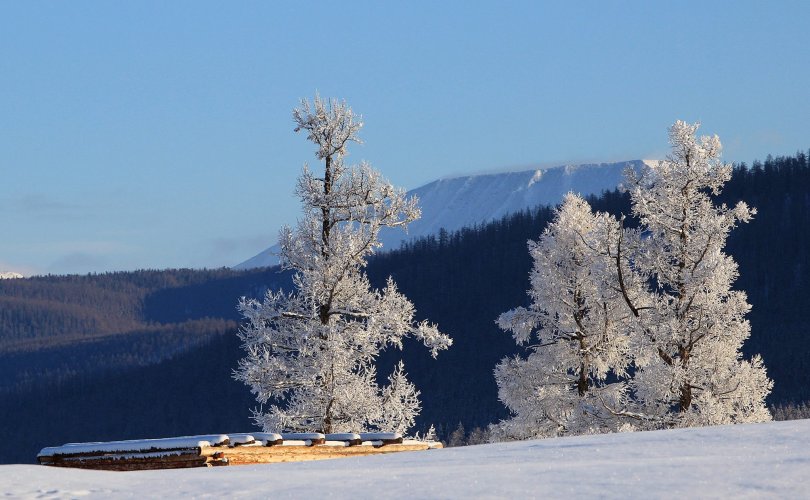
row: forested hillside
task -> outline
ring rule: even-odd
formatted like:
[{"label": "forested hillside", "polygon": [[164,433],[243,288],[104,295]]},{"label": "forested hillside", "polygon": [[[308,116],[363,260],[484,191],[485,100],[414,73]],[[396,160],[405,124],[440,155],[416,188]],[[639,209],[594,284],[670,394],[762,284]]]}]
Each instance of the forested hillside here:
[{"label": "forested hillside", "polygon": [[[193,433],[232,432],[251,428],[249,409],[255,405],[246,387],[229,378],[242,354],[234,331],[238,317],[235,307],[239,295],[256,295],[289,282],[289,277],[272,269],[252,272],[216,271],[151,271],[80,277],[47,277],[0,282],[0,361],[11,367],[10,378],[17,381],[0,394],[0,440],[13,445],[0,462],[31,461],[40,447],[70,441],[119,439]],[[410,378],[422,392],[423,412],[416,425],[421,428],[433,422],[444,437],[461,423],[468,429],[484,425],[504,416],[505,408],[498,402],[492,370],[500,358],[517,352],[512,338],[493,323],[498,314],[525,303],[530,261],[525,240],[536,239],[553,214],[549,207],[538,207],[491,224],[425,238],[371,260],[367,269],[372,283],[379,287],[390,274],[416,306],[418,319],[428,318],[454,338],[454,346],[433,361],[423,347],[384,352],[379,375],[386,376],[397,359],[403,358]],[[810,360],[810,261],[810,166],[806,153],[737,167],[720,200],[730,204],[741,198],[759,210],[755,219],[732,232],[728,249],[739,263],[740,277],[735,285],[750,295],[752,335],[744,347],[747,354],[760,353],[775,383],[769,404],[810,401],[805,371]],[[629,199],[622,193],[610,192],[589,200],[596,210],[629,213]]]},{"label": "forested hillside", "polygon": [[243,295],[260,296],[267,288],[280,285],[286,277],[267,270],[255,270],[248,273],[222,270],[184,270],[144,271],[81,276],[46,276],[23,279],[0,280],[0,361],[6,369],[6,376],[0,379],[0,393],[22,390],[34,383],[65,381],[80,374],[88,375],[100,370],[150,365],[210,341],[213,337],[235,331],[239,317],[233,297]]}]

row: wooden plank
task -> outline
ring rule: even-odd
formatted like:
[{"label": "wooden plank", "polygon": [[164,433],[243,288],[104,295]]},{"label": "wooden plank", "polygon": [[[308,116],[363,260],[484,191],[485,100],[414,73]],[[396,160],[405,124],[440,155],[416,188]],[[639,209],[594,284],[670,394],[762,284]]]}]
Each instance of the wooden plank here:
[{"label": "wooden plank", "polygon": [[417,444],[392,444],[379,447],[369,446],[360,446],[338,447],[317,445],[308,447],[302,446],[243,447],[231,448],[226,450],[209,448],[202,448],[201,455],[212,457],[217,453],[222,452],[230,465],[244,465],[253,464],[319,460],[383,454],[411,451],[424,451],[430,448],[430,443],[421,443]]}]

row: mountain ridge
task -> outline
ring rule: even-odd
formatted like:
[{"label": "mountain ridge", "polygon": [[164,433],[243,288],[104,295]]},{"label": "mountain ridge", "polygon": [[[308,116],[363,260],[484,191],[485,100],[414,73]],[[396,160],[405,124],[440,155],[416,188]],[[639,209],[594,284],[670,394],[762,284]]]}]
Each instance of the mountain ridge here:
[{"label": "mountain ridge", "polygon": [[[442,229],[451,231],[493,221],[511,213],[540,205],[553,205],[559,203],[567,192],[575,192],[585,196],[614,189],[621,184],[626,167],[637,169],[655,160],[630,160],[618,162],[569,164],[515,171],[469,174],[438,179],[409,191],[408,196],[418,196],[423,217],[409,224],[407,232],[397,229],[384,229],[379,236],[385,250],[398,249],[403,242],[437,233]],[[242,270],[277,265],[280,246],[274,245],[232,268]]]}]

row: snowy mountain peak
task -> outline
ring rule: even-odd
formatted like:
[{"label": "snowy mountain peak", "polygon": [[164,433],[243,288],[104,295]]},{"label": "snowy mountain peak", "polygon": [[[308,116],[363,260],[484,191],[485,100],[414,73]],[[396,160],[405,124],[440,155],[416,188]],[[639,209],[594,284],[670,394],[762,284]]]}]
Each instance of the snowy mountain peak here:
[{"label": "snowy mountain peak", "polygon": [[450,231],[494,220],[509,214],[538,205],[559,203],[565,194],[570,191],[585,195],[596,194],[616,188],[621,182],[625,168],[641,168],[645,163],[641,160],[623,162],[576,165],[568,165],[514,172],[457,177],[433,182],[408,192],[419,197],[423,218],[411,224],[407,236],[399,232],[386,232],[381,238],[386,248],[397,248],[402,239],[434,234],[442,228]]},{"label": "snowy mountain peak", "polygon": [[24,277],[24,276],[18,273],[12,272],[0,272],[0,279],[19,279]]},{"label": "snowy mountain peak", "polygon": [[[441,228],[452,231],[498,219],[506,215],[539,205],[558,204],[569,191],[586,196],[614,189],[622,182],[625,168],[641,169],[645,164],[649,165],[653,160],[633,160],[624,162],[569,165],[496,173],[489,173],[443,178],[409,191],[408,195],[416,195],[419,199],[423,217],[409,225],[407,234],[401,230],[385,230],[379,235],[385,250],[398,248],[402,241],[438,233]],[[246,269],[269,266],[278,264],[278,246],[274,246],[235,267],[235,269]]]}]

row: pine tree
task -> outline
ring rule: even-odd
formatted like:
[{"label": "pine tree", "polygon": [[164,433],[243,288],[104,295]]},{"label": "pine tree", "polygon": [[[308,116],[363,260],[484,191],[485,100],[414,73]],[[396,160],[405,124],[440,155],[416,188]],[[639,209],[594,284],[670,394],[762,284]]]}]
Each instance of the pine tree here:
[{"label": "pine tree", "polygon": [[282,268],[293,270],[295,293],[269,292],[262,301],[242,299],[238,305],[247,322],[239,334],[248,355],[240,361],[235,377],[249,385],[261,404],[270,403],[268,411],[254,410],[254,420],[266,430],[357,432],[372,429],[403,432],[411,427],[420,409],[419,392],[407,379],[401,362],[383,387],[378,386],[375,361],[382,348],[391,347],[401,348],[404,336],[414,336],[430,348],[434,357],[453,342],[432,324],[414,321],[414,307],[389,278],[383,290],[373,290],[363,270],[368,256],[381,246],[377,235],[382,227],[404,227],[421,215],[414,197],[406,198],[403,190],[395,188],[367,163],[348,167],[343,162],[349,142],[360,142],[357,134],[363,124],[343,101],[324,101],[317,96],[312,104],[305,100],[293,112],[297,132],[304,131],[317,146],[317,158],[324,161],[324,177],[316,177],[306,165],[299,179],[296,192],[302,202],[304,212],[295,229],[283,228],[280,235]]},{"label": "pine tree", "polygon": [[464,446],[466,442],[466,432],[462,423],[459,423],[457,428],[451,433],[448,439],[448,447],[455,447]]}]

